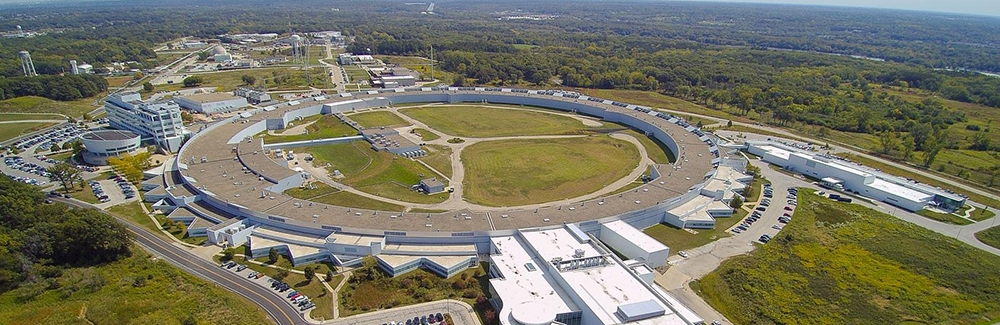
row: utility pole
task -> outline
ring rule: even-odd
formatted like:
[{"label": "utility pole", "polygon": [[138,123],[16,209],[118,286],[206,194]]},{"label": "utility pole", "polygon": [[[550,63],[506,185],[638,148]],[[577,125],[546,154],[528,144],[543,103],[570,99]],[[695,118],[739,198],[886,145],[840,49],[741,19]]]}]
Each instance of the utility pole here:
[{"label": "utility pole", "polygon": [[431,45],[431,54],[430,61],[431,59],[430,66],[430,77],[433,82],[434,79],[434,62],[435,64],[434,57],[434,52],[433,45]]}]

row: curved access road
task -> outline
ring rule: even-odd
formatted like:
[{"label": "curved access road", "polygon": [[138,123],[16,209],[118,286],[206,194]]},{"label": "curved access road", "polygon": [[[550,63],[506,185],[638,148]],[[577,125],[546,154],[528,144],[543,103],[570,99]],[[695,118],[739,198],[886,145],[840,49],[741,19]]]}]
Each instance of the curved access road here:
[{"label": "curved access road", "polygon": [[[215,264],[198,257],[188,251],[184,250],[140,227],[115,217],[120,222],[135,235],[135,241],[153,254],[161,257],[187,272],[215,283],[248,299],[266,311],[270,318],[280,325],[288,325],[311,324],[305,320],[297,309],[267,288],[254,284],[235,273],[226,271]],[[93,208],[88,204],[73,200],[55,198],[53,199],[76,208]]]}]

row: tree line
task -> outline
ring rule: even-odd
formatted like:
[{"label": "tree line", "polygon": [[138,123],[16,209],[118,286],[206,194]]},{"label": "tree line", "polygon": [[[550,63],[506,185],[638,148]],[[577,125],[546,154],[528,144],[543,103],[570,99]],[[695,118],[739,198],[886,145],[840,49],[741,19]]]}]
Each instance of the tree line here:
[{"label": "tree line", "polygon": [[38,286],[58,288],[56,280],[65,268],[92,266],[107,263],[129,255],[130,235],[125,228],[111,217],[95,209],[71,209],[61,204],[45,204],[45,195],[32,186],[14,181],[3,175],[0,179],[0,220],[0,292],[5,292],[19,287]]},{"label": "tree line", "polygon": [[34,77],[14,77],[0,78],[0,100],[25,96],[38,96],[55,100],[68,101],[92,97],[108,90],[108,81],[100,76],[85,74],[83,75],[41,75]]}]

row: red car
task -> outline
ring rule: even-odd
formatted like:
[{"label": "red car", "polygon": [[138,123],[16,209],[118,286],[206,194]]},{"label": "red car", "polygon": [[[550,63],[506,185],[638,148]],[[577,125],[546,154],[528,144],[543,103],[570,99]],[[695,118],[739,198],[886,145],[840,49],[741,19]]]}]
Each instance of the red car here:
[{"label": "red car", "polygon": [[788,211],[792,211],[793,210],[790,206],[786,206],[785,205],[784,210]]}]

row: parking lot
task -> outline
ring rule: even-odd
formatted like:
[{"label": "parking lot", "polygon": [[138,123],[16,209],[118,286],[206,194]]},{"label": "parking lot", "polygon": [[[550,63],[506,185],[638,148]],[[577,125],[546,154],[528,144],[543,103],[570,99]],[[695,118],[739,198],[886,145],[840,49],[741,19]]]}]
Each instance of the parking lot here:
[{"label": "parking lot", "polygon": [[[3,152],[4,164],[0,165],[0,170],[14,180],[34,185],[47,186],[53,185],[47,174],[46,169],[59,162],[46,155],[53,153],[53,148],[60,152],[64,144],[75,140],[88,130],[72,125],[63,125],[35,135],[14,140],[10,145],[20,151],[16,155],[7,148]],[[83,178],[88,179],[96,176],[99,168],[90,166],[74,165],[84,171]],[[101,125],[98,122],[95,126]]]},{"label": "parking lot", "polygon": [[309,299],[309,297],[298,295],[289,285],[277,281],[265,275],[259,273],[248,268],[244,265],[239,265],[231,261],[222,263],[220,267],[236,273],[248,279],[253,283],[269,289],[275,294],[285,299],[282,299],[300,311],[304,313],[315,307]]}]

